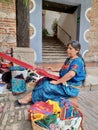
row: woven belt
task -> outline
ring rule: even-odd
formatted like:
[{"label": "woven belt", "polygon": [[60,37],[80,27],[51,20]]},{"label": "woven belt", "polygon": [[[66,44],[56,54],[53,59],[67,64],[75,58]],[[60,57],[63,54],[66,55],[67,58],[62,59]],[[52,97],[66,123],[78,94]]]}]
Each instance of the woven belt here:
[{"label": "woven belt", "polygon": [[71,86],[74,88],[81,89],[81,86]]}]

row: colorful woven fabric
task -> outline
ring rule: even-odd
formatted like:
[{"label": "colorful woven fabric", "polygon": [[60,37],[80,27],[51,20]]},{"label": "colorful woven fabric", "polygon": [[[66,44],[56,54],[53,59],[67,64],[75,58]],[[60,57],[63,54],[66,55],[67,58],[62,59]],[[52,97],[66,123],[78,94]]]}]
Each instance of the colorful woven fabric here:
[{"label": "colorful woven fabric", "polygon": [[68,99],[68,98],[73,96],[74,97],[78,96],[78,94],[80,90],[76,88],[74,88],[70,85],[66,87],[66,85],[61,85],[63,84],[56,85],[50,84],[50,83],[49,79],[45,78],[43,78],[37,85],[33,90],[32,95],[32,100],[35,104],[36,101],[42,101],[46,102],[48,99],[59,102],[61,106],[62,98]]},{"label": "colorful woven fabric", "polygon": [[61,111],[61,108],[59,107],[59,103],[51,100],[48,100],[47,103],[50,103],[48,104],[53,105],[53,113],[57,113]]},{"label": "colorful woven fabric", "polygon": [[74,58],[76,59],[67,60],[67,62],[65,62],[60,71],[60,77],[62,77],[67,73],[70,71],[75,71],[76,75],[71,79],[67,82],[67,84],[63,85],[65,84],[61,84],[55,85],[50,83],[50,79],[48,78],[43,78],[36,86],[33,90],[32,93],[32,100],[35,104],[36,101],[43,101],[45,102],[50,99],[51,100],[56,101],[60,103],[61,103],[61,98],[63,98],[67,99],[71,97],[75,97],[78,96],[80,89],[79,91],[78,87],[76,88],[72,86],[81,86],[82,84],[82,80],[84,80],[86,75],[84,68],[84,64],[82,60],[80,59],[82,58]]},{"label": "colorful woven fabric", "polygon": [[26,91],[26,84],[24,80],[25,79],[12,78],[11,80],[12,88],[12,92],[14,93],[18,93],[16,94],[21,93],[22,93]]},{"label": "colorful woven fabric", "polygon": [[49,115],[46,117],[40,120],[36,121],[36,123],[43,127],[48,128],[49,128],[49,127],[51,123],[55,123],[57,120],[57,115],[55,114],[51,115]]}]

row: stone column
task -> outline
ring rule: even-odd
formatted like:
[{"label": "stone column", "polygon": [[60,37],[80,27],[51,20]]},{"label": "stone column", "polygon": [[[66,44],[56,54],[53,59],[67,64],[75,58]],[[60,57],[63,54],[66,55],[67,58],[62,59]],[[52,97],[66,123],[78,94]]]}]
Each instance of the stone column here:
[{"label": "stone column", "polygon": [[87,19],[90,23],[90,27],[86,34],[86,40],[87,40],[89,44],[88,48],[88,52],[84,54],[85,61],[90,62],[97,62],[98,60],[98,0],[92,0],[92,7],[90,8],[89,9],[86,14],[87,18]]}]

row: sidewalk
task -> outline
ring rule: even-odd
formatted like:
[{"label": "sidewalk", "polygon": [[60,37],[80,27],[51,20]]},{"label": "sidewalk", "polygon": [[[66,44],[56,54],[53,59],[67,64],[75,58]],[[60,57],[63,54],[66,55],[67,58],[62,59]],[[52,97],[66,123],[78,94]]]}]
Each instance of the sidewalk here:
[{"label": "sidewalk", "polygon": [[88,86],[91,91],[92,88],[92,90],[96,89],[95,90],[97,89],[98,91],[98,63],[88,63],[86,68],[87,72],[87,78],[86,76],[85,86],[87,87]]},{"label": "sidewalk", "polygon": [[[79,98],[79,105],[83,112],[85,120],[84,123],[84,130],[98,130],[98,122],[97,124],[98,116],[98,88],[98,67],[93,64],[88,64],[87,67],[87,77],[85,85],[86,85],[80,93]],[[0,95],[0,102],[3,106],[3,111],[4,112],[0,113],[0,130],[32,130],[31,123],[28,119],[28,114],[27,110],[29,106],[30,105],[19,107],[14,107],[14,101],[19,98],[20,98],[25,95],[25,93],[20,95],[16,96],[13,96],[11,92],[6,89],[5,93]],[[50,65],[48,64],[44,64],[43,67],[44,68]],[[28,88],[28,91],[26,93],[32,90],[32,88]],[[61,64],[57,65],[54,66],[59,68]],[[39,67],[43,65],[38,65]]]}]

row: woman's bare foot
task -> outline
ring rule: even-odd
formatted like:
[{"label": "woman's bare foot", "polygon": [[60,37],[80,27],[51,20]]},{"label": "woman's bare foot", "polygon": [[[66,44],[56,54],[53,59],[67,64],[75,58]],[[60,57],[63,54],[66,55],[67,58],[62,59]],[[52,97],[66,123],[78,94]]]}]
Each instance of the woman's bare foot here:
[{"label": "woman's bare foot", "polygon": [[32,105],[33,104],[32,101],[28,102],[19,102],[17,99],[14,103],[14,106],[19,106],[28,105]]},{"label": "woman's bare foot", "polygon": [[15,105],[21,106],[22,105],[27,105],[32,102],[32,97],[31,99],[32,92],[29,93],[22,98],[15,101]]},{"label": "woman's bare foot", "polygon": [[30,102],[31,100],[32,99],[26,100],[22,99],[18,99],[18,102],[21,104],[26,104]]}]

